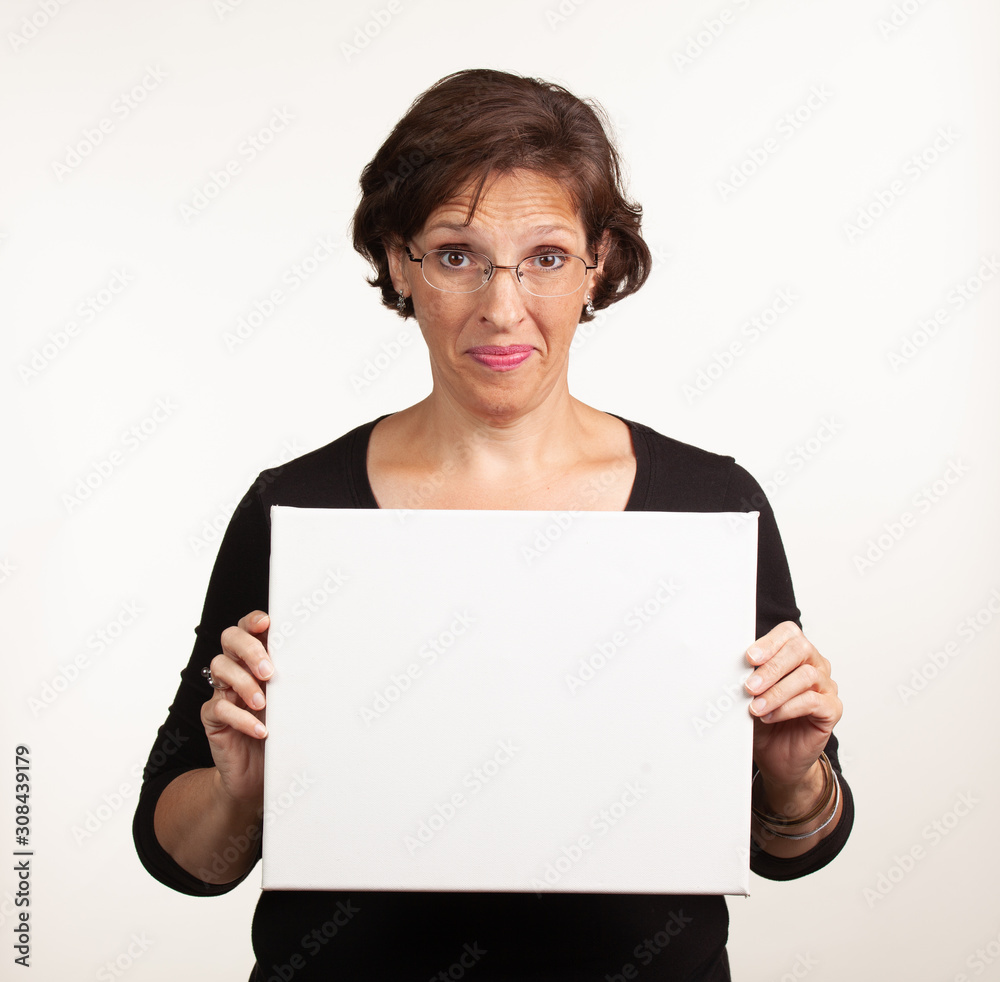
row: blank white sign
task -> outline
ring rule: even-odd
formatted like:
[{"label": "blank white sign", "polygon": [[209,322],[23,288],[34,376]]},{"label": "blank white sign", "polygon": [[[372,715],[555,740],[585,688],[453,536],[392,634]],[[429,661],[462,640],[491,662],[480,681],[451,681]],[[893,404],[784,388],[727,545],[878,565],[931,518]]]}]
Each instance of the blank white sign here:
[{"label": "blank white sign", "polygon": [[562,512],[273,508],[269,645],[276,671],[267,688],[263,885],[264,889],[367,889],[518,892],[747,893],[752,725],[742,684],[750,671],[743,654],[754,639],[757,513]]}]

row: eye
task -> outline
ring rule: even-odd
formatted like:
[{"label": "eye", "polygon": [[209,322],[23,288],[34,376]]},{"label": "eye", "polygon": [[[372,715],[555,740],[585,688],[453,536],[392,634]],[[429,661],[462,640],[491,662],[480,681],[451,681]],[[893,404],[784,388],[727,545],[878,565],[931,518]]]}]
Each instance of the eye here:
[{"label": "eye", "polygon": [[448,269],[465,269],[474,264],[469,254],[458,250],[440,250],[438,253],[438,258],[441,265]]},{"label": "eye", "polygon": [[561,269],[565,264],[568,258],[566,255],[559,253],[550,253],[531,257],[527,261],[527,265],[530,270],[535,271],[553,271]]}]

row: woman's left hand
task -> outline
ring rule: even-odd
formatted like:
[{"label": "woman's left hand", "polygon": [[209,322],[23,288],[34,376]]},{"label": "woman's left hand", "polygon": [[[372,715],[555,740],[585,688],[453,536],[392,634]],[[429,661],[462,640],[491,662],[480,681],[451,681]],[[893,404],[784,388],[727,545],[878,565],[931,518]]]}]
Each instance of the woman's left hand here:
[{"label": "woman's left hand", "polygon": [[789,789],[801,784],[818,759],[843,711],[836,684],[830,676],[830,662],[817,651],[794,622],[785,621],[754,642],[747,652],[747,659],[756,669],[744,684],[753,697],[750,710],[754,718],[753,757],[766,784]]}]

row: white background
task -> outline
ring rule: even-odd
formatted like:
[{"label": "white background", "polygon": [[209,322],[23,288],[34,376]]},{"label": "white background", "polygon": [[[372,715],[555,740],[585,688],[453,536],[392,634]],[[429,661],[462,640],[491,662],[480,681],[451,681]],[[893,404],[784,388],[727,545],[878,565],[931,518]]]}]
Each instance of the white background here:
[{"label": "white background", "polygon": [[[603,103],[614,121],[657,262],[646,288],[581,331],[570,382],[579,398],[705,448],[733,455],[768,488],[783,533],[807,634],[832,661],[846,709],[838,731],[859,814],[850,844],[830,868],[793,883],[752,880],[750,900],[731,900],[734,979],[1000,978],[1000,915],[991,888],[998,880],[995,703],[1000,572],[996,563],[998,278],[972,282],[961,310],[948,299],[999,251],[997,8],[987,0],[677,3],[519,2],[480,6],[400,0],[381,25],[371,17],[384,3],[177,0],[168,5],[69,2],[8,0],[0,13],[4,177],[0,227],[6,486],[0,551],[5,652],[4,753],[23,741],[33,750],[34,978],[93,978],[117,959],[131,979],[247,978],[257,874],[223,899],[188,899],[153,882],[136,860],[129,832],[141,768],[188,657],[218,539],[233,507],[258,471],[425,395],[430,379],[419,340],[397,350],[391,342],[415,327],[379,307],[362,261],[344,244],[239,345],[224,339],[325,235],[343,243],[361,168],[416,94],[449,71],[485,65],[550,78]],[[786,290],[792,307],[752,344],[741,327]],[[188,221],[181,211],[234,158],[241,172]],[[294,117],[251,161],[239,151],[279,110]],[[78,310],[121,270],[129,285],[86,322]],[[10,957],[11,872],[0,879],[5,959]],[[366,388],[351,383],[377,357],[385,367]],[[740,165],[751,175],[733,192],[720,187]],[[918,331],[939,307],[946,313],[934,337]],[[726,369],[716,359],[736,341],[744,346]],[[86,135],[107,116],[112,126],[98,144]],[[94,487],[86,501],[71,497],[88,475]],[[132,110],[119,100],[147,82]],[[58,698],[33,708],[48,685]],[[927,684],[907,694],[915,670]]]}]

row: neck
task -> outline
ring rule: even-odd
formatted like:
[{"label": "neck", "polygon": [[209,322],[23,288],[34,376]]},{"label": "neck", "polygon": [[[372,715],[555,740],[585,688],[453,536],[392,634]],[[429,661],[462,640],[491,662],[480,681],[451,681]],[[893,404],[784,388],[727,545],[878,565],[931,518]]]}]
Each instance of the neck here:
[{"label": "neck", "polygon": [[455,468],[467,473],[479,473],[489,477],[556,467],[579,456],[579,446],[587,440],[585,416],[594,412],[570,395],[566,388],[553,391],[540,404],[529,411],[494,414],[476,411],[451,399],[436,388],[427,398],[404,411],[413,449],[424,459],[440,467]]}]

